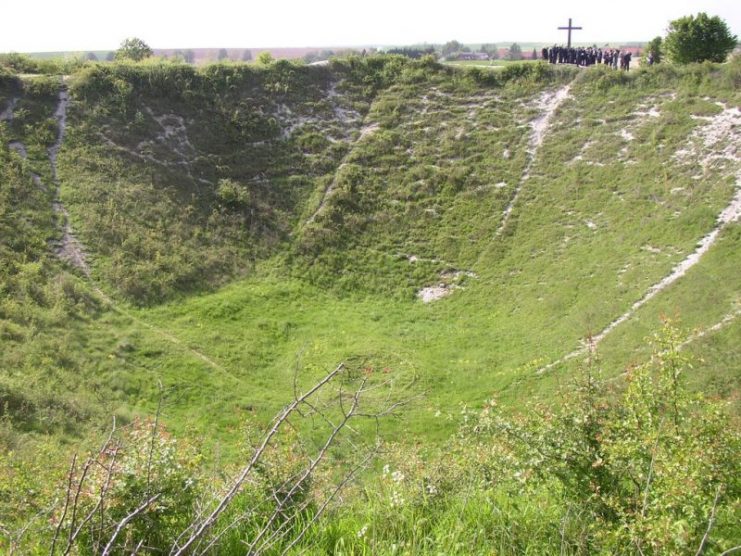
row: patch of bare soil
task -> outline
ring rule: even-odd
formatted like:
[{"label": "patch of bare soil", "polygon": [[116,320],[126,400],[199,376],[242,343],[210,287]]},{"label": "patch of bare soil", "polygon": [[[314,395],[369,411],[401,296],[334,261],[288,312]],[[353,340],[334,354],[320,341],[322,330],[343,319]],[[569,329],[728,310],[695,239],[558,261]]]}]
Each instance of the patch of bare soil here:
[{"label": "patch of bare soil", "polygon": [[[451,294],[456,290],[465,289],[462,280],[467,277],[474,278],[478,277],[474,272],[463,270],[447,270],[440,273],[441,282],[436,285],[423,288],[417,292],[417,297],[424,303],[429,303],[438,300]],[[410,262],[415,262],[421,259],[414,257],[414,261],[410,256]]]},{"label": "patch of bare soil", "polygon": [[69,219],[69,214],[63,205],[59,201],[53,203],[53,210],[63,219],[62,232],[62,236],[59,240],[52,243],[53,250],[56,256],[61,260],[80,270],[85,276],[90,277],[90,268],[87,262],[87,257],[82,244],[74,235]]},{"label": "patch of bare soil", "polygon": [[424,288],[418,291],[417,296],[423,303],[429,303],[443,298],[449,295],[454,291],[455,287],[450,287],[441,283],[441,285]]}]

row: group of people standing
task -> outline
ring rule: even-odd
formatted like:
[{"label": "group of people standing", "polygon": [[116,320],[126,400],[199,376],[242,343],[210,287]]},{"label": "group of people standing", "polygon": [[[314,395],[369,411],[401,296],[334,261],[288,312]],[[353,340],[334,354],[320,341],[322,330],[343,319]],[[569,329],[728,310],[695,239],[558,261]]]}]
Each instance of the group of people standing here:
[{"label": "group of people standing", "polygon": [[541,52],[542,59],[553,64],[575,64],[579,66],[589,66],[598,64],[602,64],[617,69],[619,64],[620,69],[629,70],[632,54],[629,50],[610,49],[604,50],[594,47],[583,48],[567,47],[554,45],[552,48],[543,48]]}]

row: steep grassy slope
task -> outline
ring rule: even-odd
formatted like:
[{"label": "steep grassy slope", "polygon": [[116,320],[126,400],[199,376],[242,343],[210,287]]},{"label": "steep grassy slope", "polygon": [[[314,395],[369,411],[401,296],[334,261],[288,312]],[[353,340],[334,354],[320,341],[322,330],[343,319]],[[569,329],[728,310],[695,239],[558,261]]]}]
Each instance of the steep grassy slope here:
[{"label": "steep grassy slope", "polygon": [[[209,461],[233,461],[241,454],[245,424],[265,424],[301,385],[309,384],[344,360],[351,376],[374,376],[389,384],[392,396],[412,399],[379,429],[387,438],[445,445],[460,425],[462,409],[495,398],[503,412],[515,411],[527,400],[562,403],[553,393],[578,373],[590,345],[596,345],[608,382],[650,357],[644,338],[659,329],[661,315],[678,316],[689,334],[683,351],[696,356],[691,386],[724,399],[738,400],[740,256],[739,65],[653,68],[627,74],[596,68],[583,72],[534,64],[496,72],[463,71],[391,57],[338,60],[327,67],[216,65],[199,70],[171,64],[89,65],[65,79],[0,77],[0,416],[0,463],[21,472],[30,485],[38,453],[58,455],[86,443],[115,416],[119,425],[155,413],[177,438],[193,440]],[[549,547],[569,514],[553,513],[544,545]],[[347,527],[359,529],[374,513],[357,508]],[[562,494],[547,489],[534,493],[543,505]],[[482,508],[506,506],[501,499],[480,499]],[[453,504],[441,519],[459,515]],[[326,530],[316,543],[331,543]],[[518,540],[502,552],[528,544]]]},{"label": "steep grassy slope", "polygon": [[[632,313],[630,308],[692,251],[733,195],[738,163],[732,150],[736,141],[734,68],[688,72],[664,69],[627,76],[599,69],[581,74],[538,66],[497,74],[461,73],[424,63],[410,64],[391,58],[339,62],[328,68],[216,66],[198,72],[187,66],[92,66],[71,78],[73,100],[59,162],[61,197],[91,263],[93,286],[145,305],[216,285],[251,271],[254,277],[207,297],[184,299],[150,310],[120,311],[76,329],[96,346],[98,377],[106,386],[106,404],[127,416],[131,407],[153,411],[158,379],[177,393],[171,416],[176,428],[211,427],[215,415],[227,432],[215,435],[226,439],[250,409],[267,418],[284,400],[297,358],[309,377],[343,359],[395,371],[400,385],[426,396],[397,427],[444,436],[447,425],[430,416],[454,410],[456,402],[476,403],[494,393],[512,402],[536,392],[547,393],[580,358],[572,356],[583,338],[597,335],[623,314],[631,318],[604,336],[605,356],[610,363],[629,359],[664,312],[677,313],[698,331],[724,323],[697,341],[704,345],[733,335],[739,287],[736,272],[737,225],[724,227],[710,252],[688,274]],[[38,173],[49,172],[44,149],[56,138],[21,120],[33,114],[52,131],[56,85],[28,84],[23,94],[8,84],[6,97],[19,96],[8,130],[25,143]],[[705,363],[723,393],[738,389],[735,353],[709,348]],[[417,293],[430,286],[447,297],[428,306],[418,302]],[[712,299],[699,302],[689,293],[696,282]]]},{"label": "steep grassy slope", "polygon": [[0,293],[0,369],[0,405],[3,417],[2,432],[4,446],[16,446],[16,431],[81,434],[102,416],[94,375],[96,370],[106,366],[106,361],[91,349],[84,328],[98,315],[99,305],[85,282],[68,269],[63,268],[53,251],[60,234],[58,214],[52,209],[56,193],[53,185],[47,151],[57,141],[56,124],[53,117],[59,80],[43,80],[22,84],[13,81],[6,91],[6,98],[13,103],[12,120],[0,124],[0,184]]},{"label": "steep grassy slope", "polygon": [[[207,287],[248,270],[257,258],[265,258],[284,239],[318,177],[333,169],[344,148],[340,141],[359,127],[360,113],[345,107],[345,97],[327,95],[336,86],[331,75],[288,65],[267,72],[244,67],[215,67],[198,74],[191,68],[94,68],[76,79],[72,92],[81,101],[73,106],[69,138],[61,165],[65,202],[83,217],[75,221],[82,235],[89,238],[88,247],[99,259],[95,269],[101,277],[135,302],[157,302],[177,292]],[[312,131],[312,123],[322,123],[337,138],[334,143]],[[302,133],[290,132],[299,125]]]}]

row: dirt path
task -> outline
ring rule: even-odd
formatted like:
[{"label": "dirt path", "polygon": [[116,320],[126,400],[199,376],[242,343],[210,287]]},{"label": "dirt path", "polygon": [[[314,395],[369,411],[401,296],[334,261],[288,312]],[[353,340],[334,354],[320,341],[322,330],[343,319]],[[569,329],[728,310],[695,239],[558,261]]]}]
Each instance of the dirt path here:
[{"label": "dirt path", "polygon": [[683,348],[695,341],[700,339],[710,334],[721,330],[732,323],[737,318],[741,315],[741,307],[738,307],[733,311],[725,315],[720,321],[709,327],[696,331],[678,347]]},{"label": "dirt path", "polygon": [[143,320],[116,304],[110,297],[95,284],[91,283],[92,289],[107,306],[111,310],[128,319],[143,328],[148,329],[184,351],[241,384],[241,379],[213,360],[201,352],[191,347],[177,337],[165,330]]},{"label": "dirt path", "polygon": [[695,129],[690,137],[690,147],[678,151],[673,158],[679,162],[695,164],[698,158],[701,165],[705,166],[718,161],[722,164],[732,163],[736,165],[735,178],[735,192],[729,203],[720,213],[712,230],[698,242],[696,249],[675,266],[667,276],[649,288],[645,294],[626,311],[580,347],[557,360],[539,369],[538,374],[545,372],[560,364],[576,357],[582,356],[595,347],[618,326],[628,320],[645,304],[686,274],[716,242],[720,234],[728,225],[741,220],[741,171],[738,167],[741,162],[737,146],[741,143],[741,111],[735,107],[731,108],[721,105],[723,111],[716,116],[704,118],[706,125]]},{"label": "dirt path", "polygon": [[[339,176],[342,169],[347,166],[347,162],[358,144],[374,134],[380,129],[378,123],[366,121],[362,117],[359,112],[342,107],[339,103],[340,93],[337,92],[337,84],[333,84],[327,91],[327,99],[332,105],[332,110],[336,119],[345,129],[349,129],[354,122],[360,122],[360,127],[359,134],[356,140],[352,142],[347,154],[342,159],[335,172],[332,180],[323,192],[319,203],[314,211],[305,221],[303,225],[305,226],[313,223],[320,212],[324,209],[327,201],[336,187]],[[368,114],[372,111],[369,107]]]},{"label": "dirt path", "polygon": [[538,150],[550,128],[552,118],[559,107],[569,97],[570,85],[566,85],[554,91],[546,91],[536,100],[536,105],[541,111],[539,115],[530,122],[531,132],[526,151],[528,155],[528,159],[520,179],[514,190],[508,203],[503,212],[501,222],[495,233],[495,238],[501,235],[508,223],[509,219],[523,187],[530,177],[530,172],[535,162]]},{"label": "dirt path", "polygon": [[338,180],[341,172],[347,165],[347,161],[352,154],[355,147],[362,141],[373,134],[379,129],[378,124],[371,123],[364,126],[361,130],[358,139],[352,143],[350,149],[338,166],[331,182],[325,189],[317,207],[311,215],[304,223],[304,227],[314,222],[316,218],[326,205],[327,201],[332,194],[337,185]]},{"label": "dirt path", "polygon": [[336,170],[332,180],[323,192],[319,203],[317,207],[308,219],[304,222],[304,226],[313,223],[318,215],[324,208],[328,199],[336,187],[340,172],[348,165],[345,161],[352,151],[352,147],[350,151],[344,158],[342,162],[339,165]]},{"label": "dirt path", "polygon": [[69,215],[60,198],[60,185],[57,175],[57,160],[66,132],[67,110],[69,102],[68,92],[64,89],[59,92],[57,107],[54,114],[58,127],[57,140],[47,150],[51,171],[53,185],[55,189],[55,199],[52,206],[54,211],[59,217],[62,223],[62,235],[60,239],[52,244],[54,252],[59,258],[82,272],[86,277],[90,277],[90,269],[85,252],[82,245],[74,235],[71,225]]}]

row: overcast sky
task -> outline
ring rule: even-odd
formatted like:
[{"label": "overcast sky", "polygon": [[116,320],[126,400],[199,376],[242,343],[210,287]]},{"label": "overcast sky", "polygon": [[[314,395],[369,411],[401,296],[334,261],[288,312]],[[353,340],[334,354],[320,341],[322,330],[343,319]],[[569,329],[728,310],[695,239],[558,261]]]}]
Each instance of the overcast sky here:
[{"label": "overcast sky", "polygon": [[640,41],[663,35],[670,19],[702,11],[724,18],[735,35],[741,34],[741,0],[550,0],[468,0],[464,1],[406,0],[366,0],[362,2],[347,0],[198,0],[127,0],[119,2],[84,0],[1,0],[0,52],[79,51],[115,49],[125,37],[137,36],[154,48],[216,47],[339,46],[439,43],[454,39],[468,43],[565,42],[565,33],[555,29],[570,18],[585,30],[575,32],[573,40],[579,42]]}]

